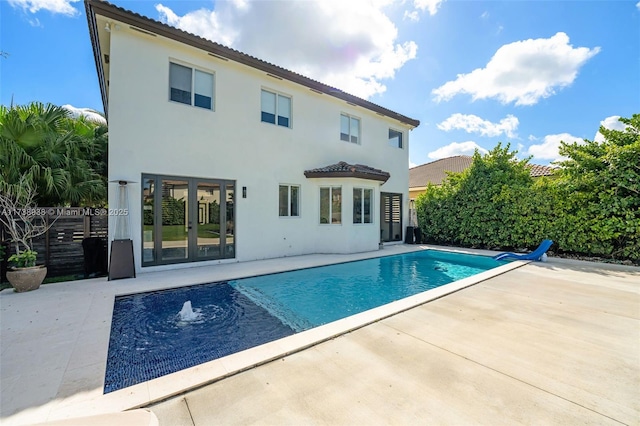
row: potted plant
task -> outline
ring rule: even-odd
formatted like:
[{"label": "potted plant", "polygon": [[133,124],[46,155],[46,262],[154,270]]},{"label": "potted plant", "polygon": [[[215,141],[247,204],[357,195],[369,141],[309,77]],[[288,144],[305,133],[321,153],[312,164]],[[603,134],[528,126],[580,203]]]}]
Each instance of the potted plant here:
[{"label": "potted plant", "polygon": [[33,201],[37,193],[24,179],[18,185],[3,185],[0,189],[0,223],[8,234],[15,250],[15,254],[11,255],[8,260],[14,266],[7,271],[7,279],[17,292],[22,292],[34,290],[40,286],[47,274],[47,268],[43,266],[36,266],[36,259],[37,253],[33,249],[32,242],[33,238],[42,235],[50,228],[53,223],[47,223],[45,209],[35,207]]}]

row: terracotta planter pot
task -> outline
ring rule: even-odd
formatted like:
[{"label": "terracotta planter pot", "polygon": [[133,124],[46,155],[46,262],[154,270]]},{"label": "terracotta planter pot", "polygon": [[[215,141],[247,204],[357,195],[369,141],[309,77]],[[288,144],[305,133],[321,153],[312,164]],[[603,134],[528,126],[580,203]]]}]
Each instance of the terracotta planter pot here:
[{"label": "terracotta planter pot", "polygon": [[25,292],[37,289],[39,288],[46,276],[47,272],[47,268],[43,266],[34,266],[36,267],[21,268],[17,268],[7,271],[6,277],[17,293],[18,292]]}]

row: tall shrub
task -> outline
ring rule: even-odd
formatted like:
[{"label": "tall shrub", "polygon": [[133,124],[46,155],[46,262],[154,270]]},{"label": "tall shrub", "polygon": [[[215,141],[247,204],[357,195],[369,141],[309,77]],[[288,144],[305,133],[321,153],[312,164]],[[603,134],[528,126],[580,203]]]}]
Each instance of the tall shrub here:
[{"label": "tall shrub", "polygon": [[562,167],[559,184],[563,199],[567,200],[565,214],[558,223],[559,228],[564,230],[562,238],[558,239],[560,248],[567,251],[616,258],[640,259],[640,114],[635,114],[629,119],[623,118],[619,119],[627,127],[623,131],[600,128],[604,141],[587,140],[582,143],[561,143],[560,153],[569,159],[560,163]]},{"label": "tall shrub", "polygon": [[476,150],[471,166],[462,173],[451,174],[441,187],[429,186],[428,190],[416,200],[419,223],[427,239],[438,243],[455,244],[470,247],[498,248],[503,247],[519,247],[530,239],[523,236],[528,233],[521,223],[521,210],[532,210],[523,203],[531,197],[531,189],[533,182],[527,167],[527,160],[517,160],[515,151],[511,152],[509,144],[505,148],[499,145],[482,157]]},{"label": "tall shrub", "polygon": [[554,249],[565,252],[640,262],[640,115],[636,114],[630,119],[619,119],[627,127],[622,131],[599,128],[604,140],[570,144],[562,143],[560,153],[569,159],[559,163],[561,169],[551,178],[531,179],[525,161],[517,161],[514,153],[499,145],[484,157],[475,152],[472,166],[463,173],[451,175],[441,187],[430,186],[416,201],[419,224],[427,241],[471,247],[510,249],[534,248],[542,239],[551,238],[556,242]]}]

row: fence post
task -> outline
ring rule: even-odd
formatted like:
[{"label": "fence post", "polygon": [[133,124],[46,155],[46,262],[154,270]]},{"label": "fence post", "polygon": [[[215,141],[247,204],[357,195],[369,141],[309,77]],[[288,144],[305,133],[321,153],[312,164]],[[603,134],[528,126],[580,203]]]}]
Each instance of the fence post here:
[{"label": "fence post", "polygon": [[83,223],[84,227],[83,232],[83,238],[87,238],[91,236],[91,216],[85,213],[83,215]]},{"label": "fence post", "polygon": [[47,226],[47,228],[45,234],[45,266],[49,267],[50,261],[50,234],[49,219],[49,215],[47,212],[45,215],[45,226]]}]

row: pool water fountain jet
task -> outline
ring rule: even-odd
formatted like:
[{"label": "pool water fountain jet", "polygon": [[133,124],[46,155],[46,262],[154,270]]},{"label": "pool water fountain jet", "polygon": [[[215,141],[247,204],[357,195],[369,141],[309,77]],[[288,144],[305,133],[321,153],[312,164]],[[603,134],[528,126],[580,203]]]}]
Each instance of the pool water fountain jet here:
[{"label": "pool water fountain jet", "polygon": [[180,312],[179,311],[180,320],[185,322],[192,321],[193,321],[199,318],[200,314],[194,311],[192,307],[191,301],[188,301],[184,302],[183,306]]}]

